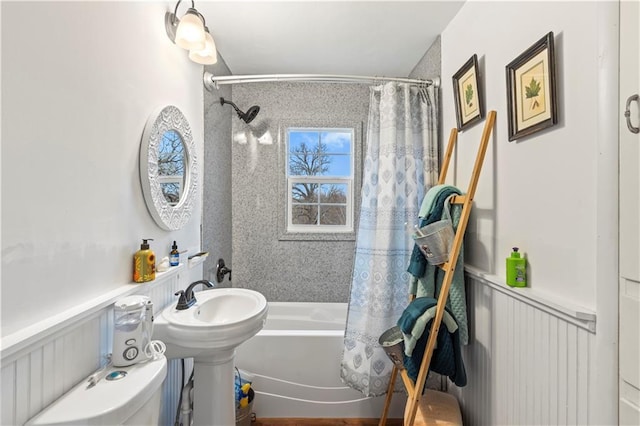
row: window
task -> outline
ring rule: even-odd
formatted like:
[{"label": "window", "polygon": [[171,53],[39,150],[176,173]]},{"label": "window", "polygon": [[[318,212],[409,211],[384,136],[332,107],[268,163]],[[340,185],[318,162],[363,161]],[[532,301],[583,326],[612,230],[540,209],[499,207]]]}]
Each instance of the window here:
[{"label": "window", "polygon": [[158,149],[158,181],[163,194],[169,205],[174,206],[178,204],[182,193],[185,170],[185,146],[181,136],[176,130],[168,130],[162,136]]},{"label": "window", "polygon": [[287,192],[288,196],[287,209],[287,232],[298,233],[353,232],[354,190],[354,129],[306,128],[288,128],[287,133]]}]

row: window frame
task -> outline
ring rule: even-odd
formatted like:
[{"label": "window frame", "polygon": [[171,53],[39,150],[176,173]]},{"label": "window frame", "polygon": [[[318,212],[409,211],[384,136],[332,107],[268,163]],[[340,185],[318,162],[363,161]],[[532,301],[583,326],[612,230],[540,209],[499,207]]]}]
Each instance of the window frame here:
[{"label": "window frame", "polygon": [[[280,188],[280,192],[284,202],[279,209],[279,240],[354,240],[360,201],[359,193],[361,184],[362,164],[362,143],[361,139],[362,129],[362,122],[339,123],[316,120],[308,120],[303,123],[280,123],[280,135],[283,147],[280,156],[280,168],[282,176]],[[290,131],[334,132],[351,133],[350,162],[351,175],[346,177],[290,175],[289,162],[289,139]],[[347,200],[346,207],[347,223],[343,225],[322,225],[318,224],[306,225],[293,225],[292,218],[293,200],[292,193],[293,183],[312,182],[320,185],[330,183],[347,184]],[[319,198],[316,204],[323,205]]]}]

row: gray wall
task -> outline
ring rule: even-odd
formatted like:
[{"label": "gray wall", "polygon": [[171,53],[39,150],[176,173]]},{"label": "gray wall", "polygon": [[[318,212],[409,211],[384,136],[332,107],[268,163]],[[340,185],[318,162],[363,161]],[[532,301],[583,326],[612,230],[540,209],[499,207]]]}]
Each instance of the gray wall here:
[{"label": "gray wall", "polygon": [[278,127],[290,123],[314,125],[319,122],[330,123],[358,123],[366,127],[369,99],[368,85],[350,85],[311,83],[256,83],[233,86],[234,102],[243,110],[257,103],[261,108],[259,116],[248,126],[233,115],[232,215],[233,231],[233,286],[246,287],[260,291],[271,301],[348,302],[355,241],[285,241],[280,239],[281,231],[279,222],[286,207],[281,190],[284,169],[279,159],[280,150],[285,148],[284,128]]},{"label": "gray wall", "polygon": [[[442,81],[441,72],[441,37],[438,36],[412,71],[409,76],[410,78],[423,79],[432,79],[439,76]],[[438,133],[439,149],[439,158],[442,159],[443,154],[447,140],[443,139],[442,113],[442,90],[452,90],[450,80],[444,82],[440,81],[440,87],[438,91],[438,120],[439,129]]]},{"label": "gray wall", "polygon": [[[219,98],[231,99],[231,85],[222,86],[210,92],[203,87],[204,95],[204,146],[203,199],[202,244],[204,251],[208,251],[209,255],[204,264],[203,273],[203,278],[216,283],[215,278],[216,267],[218,259],[222,258],[227,262],[231,261],[231,133],[232,108],[227,107],[223,108],[220,104]],[[204,70],[216,75],[230,75],[230,71],[223,58],[219,56],[218,61],[215,65],[207,66]],[[224,285],[229,285],[227,280]]]},{"label": "gray wall", "polygon": [[428,49],[409,75],[410,78],[419,78],[428,79],[441,76],[441,39],[439,35],[437,38]]}]

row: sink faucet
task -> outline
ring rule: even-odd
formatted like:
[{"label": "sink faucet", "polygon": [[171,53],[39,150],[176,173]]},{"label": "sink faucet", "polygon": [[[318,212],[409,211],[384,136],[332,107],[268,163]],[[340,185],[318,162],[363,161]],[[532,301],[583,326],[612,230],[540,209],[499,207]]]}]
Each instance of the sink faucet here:
[{"label": "sink faucet", "polygon": [[176,306],[176,310],[182,310],[187,309],[193,305],[196,301],[196,299],[193,290],[197,285],[202,285],[208,288],[215,288],[214,284],[207,280],[201,280],[191,283],[184,291],[180,290],[174,294],[180,298]]}]

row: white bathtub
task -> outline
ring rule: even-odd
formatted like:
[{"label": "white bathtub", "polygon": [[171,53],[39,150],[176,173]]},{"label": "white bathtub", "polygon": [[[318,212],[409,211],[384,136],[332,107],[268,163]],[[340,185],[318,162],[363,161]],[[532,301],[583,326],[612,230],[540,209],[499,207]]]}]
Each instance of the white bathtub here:
[{"label": "white bathtub", "polygon": [[[290,417],[313,418],[377,418],[381,415],[384,403],[384,397],[369,398],[343,384],[340,378],[340,365],[342,356],[344,331],[346,322],[347,307],[346,303],[303,303],[271,302],[265,328],[236,349],[236,366],[253,374],[253,388],[256,393],[253,410],[258,418],[277,418]],[[394,393],[389,418],[402,418],[405,398],[402,393]]]}]

